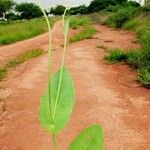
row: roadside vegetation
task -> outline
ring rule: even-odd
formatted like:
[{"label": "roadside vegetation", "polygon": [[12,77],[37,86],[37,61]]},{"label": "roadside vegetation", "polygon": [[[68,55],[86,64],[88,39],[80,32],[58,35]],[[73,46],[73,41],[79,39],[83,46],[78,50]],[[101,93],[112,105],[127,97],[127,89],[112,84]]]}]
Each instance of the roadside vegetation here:
[{"label": "roadside vegetation", "polygon": [[79,27],[83,27],[88,26],[92,24],[92,22],[90,18],[86,16],[72,16],[70,19],[70,27],[73,29],[78,29]]},{"label": "roadside vegetation", "polygon": [[0,68],[0,81],[1,81],[6,77],[7,73],[9,70],[9,69],[17,67],[18,65],[27,61],[31,59],[39,56],[43,54],[44,53],[43,50],[39,49],[34,49],[32,50],[26,51],[26,52],[18,56],[14,59],[10,61],[2,68]]},{"label": "roadside vegetation", "polygon": [[97,32],[95,28],[92,26],[92,22],[90,18],[86,16],[73,16],[75,17],[71,17],[70,20],[70,26],[72,29],[76,29],[81,28],[81,31],[73,35],[69,40],[71,42],[77,42],[85,39],[89,39],[93,37],[93,35]]},{"label": "roadside vegetation", "polygon": [[[44,19],[40,18],[38,19],[33,19],[29,21],[24,20],[20,21],[15,21],[11,22],[8,24],[4,22],[0,23],[0,45],[10,44],[15,42],[30,38],[31,38],[45,32],[47,32],[45,23]],[[52,26],[57,19],[58,18],[53,17],[49,18]]]},{"label": "roadside vegetation", "polygon": [[93,35],[97,32],[95,28],[91,26],[89,26],[85,27],[81,32],[75,34],[70,38],[70,42],[77,42],[85,39],[89,39],[93,37]]},{"label": "roadside vegetation", "polygon": [[131,50],[126,52],[118,49],[111,50],[109,51],[107,57],[106,55],[106,60],[110,63],[126,62],[127,63],[135,69],[137,70],[137,80],[141,82],[144,86],[149,87],[150,87],[150,4],[149,4],[142,6],[135,2],[127,2],[120,5],[110,6],[97,13],[91,14],[89,16],[93,21],[95,23],[99,23],[108,25],[114,28],[120,28],[130,30],[135,32],[137,36],[137,42],[141,44],[141,48],[136,50]]}]

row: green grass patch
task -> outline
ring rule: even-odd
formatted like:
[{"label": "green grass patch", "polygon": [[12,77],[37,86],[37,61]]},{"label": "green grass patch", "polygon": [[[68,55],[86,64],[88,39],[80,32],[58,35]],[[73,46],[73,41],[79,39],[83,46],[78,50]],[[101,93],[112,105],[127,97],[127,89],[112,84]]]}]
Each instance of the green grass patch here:
[{"label": "green grass patch", "polygon": [[149,88],[150,86],[150,66],[146,66],[148,67],[143,67],[138,70],[138,79],[137,77],[138,81],[139,81],[145,86]]},{"label": "green grass patch", "polygon": [[[21,21],[16,21],[8,23],[10,24],[5,23],[1,23],[0,26],[0,45],[4,45],[9,44],[26,39],[31,38],[45,32],[47,32],[47,27],[44,19],[42,18],[38,18],[40,19],[33,19],[29,21],[25,20]],[[53,17],[49,19],[52,26],[54,23],[58,18]]]},{"label": "green grass patch", "polygon": [[24,53],[18,56],[14,59],[9,62],[2,68],[0,68],[0,81],[4,79],[6,77],[7,73],[10,68],[14,68],[18,66],[18,65],[27,61],[31,59],[39,56],[43,54],[43,50],[39,49],[33,49],[35,50],[31,50],[27,51]]},{"label": "green grass patch", "polygon": [[109,64],[112,64],[117,63],[121,61],[126,61],[126,56],[125,52],[124,52],[119,49],[113,49],[115,50],[111,50],[105,58]]},{"label": "green grass patch", "polygon": [[76,29],[82,26],[86,26],[91,25],[91,21],[89,17],[85,16],[74,16],[70,18],[70,26],[72,29]]},{"label": "green grass patch", "polygon": [[132,50],[128,51],[124,51],[119,49],[111,49],[108,53],[105,58],[109,64],[112,64],[121,62],[125,62],[131,65],[135,68],[137,68],[139,65],[139,57],[138,59],[139,55],[139,52],[134,50],[130,51]]},{"label": "green grass patch", "polygon": [[[145,52],[142,52],[145,50],[133,51],[123,51],[119,49],[115,49],[108,52],[110,53],[107,54],[105,58],[109,64],[113,64],[121,62],[124,62],[128,64],[135,69],[137,69],[137,80],[141,82],[144,86],[149,87],[150,87],[150,64],[149,60],[147,60],[147,54],[145,57]],[[148,55],[149,58],[150,56],[150,55]]]},{"label": "green grass patch", "polygon": [[75,42],[80,41],[85,39],[89,39],[93,37],[93,35],[97,32],[95,28],[91,26],[89,26],[85,27],[81,32],[75,34],[70,38],[70,42]]}]

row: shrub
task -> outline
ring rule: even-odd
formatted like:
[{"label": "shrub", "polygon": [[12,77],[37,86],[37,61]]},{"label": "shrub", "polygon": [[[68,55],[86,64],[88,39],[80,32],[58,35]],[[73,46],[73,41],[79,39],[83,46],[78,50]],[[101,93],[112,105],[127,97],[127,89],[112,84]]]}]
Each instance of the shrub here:
[{"label": "shrub", "polygon": [[150,4],[146,4],[148,5],[144,5],[142,8],[142,11],[149,12],[150,10]]},{"label": "shrub", "polygon": [[117,63],[121,61],[126,61],[127,57],[126,58],[125,52],[124,52],[119,49],[113,49],[115,50],[111,50],[105,58],[108,62],[108,63],[112,64]]},{"label": "shrub", "polygon": [[138,70],[138,79],[144,86],[149,87],[150,87],[150,66],[145,67],[141,68]]},{"label": "shrub", "polygon": [[126,8],[122,8],[117,11],[114,15],[107,20],[107,23],[112,26],[114,27],[121,28],[125,23],[126,22],[130,19],[132,18],[135,13],[137,9],[132,7],[124,7]]},{"label": "shrub", "polygon": [[96,33],[96,29],[90,26],[85,27],[81,32],[80,32],[74,35],[70,38],[70,42],[75,42],[80,41],[86,39],[92,38],[92,36]]},{"label": "shrub", "polygon": [[114,12],[114,13],[118,11],[122,6],[121,5],[118,5],[114,6],[110,6],[105,9],[106,11],[110,12]]},{"label": "shrub", "polygon": [[134,1],[129,1],[125,3],[124,6],[129,6],[136,7],[140,7],[140,4],[138,2]]}]

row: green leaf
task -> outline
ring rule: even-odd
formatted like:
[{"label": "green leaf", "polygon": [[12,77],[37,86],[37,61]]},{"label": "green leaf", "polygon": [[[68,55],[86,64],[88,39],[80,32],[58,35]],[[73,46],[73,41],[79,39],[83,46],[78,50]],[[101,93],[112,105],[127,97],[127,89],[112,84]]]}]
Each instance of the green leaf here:
[{"label": "green leaf", "polygon": [[68,19],[64,21],[64,27],[63,31],[64,35],[67,35],[68,33],[69,28],[70,18],[68,18]]},{"label": "green leaf", "polygon": [[[60,68],[52,78],[51,85],[51,99],[49,99],[49,86],[42,97],[41,103],[39,111],[39,119],[43,128],[54,134],[56,134],[59,130],[64,128],[69,119],[73,108],[74,100],[74,89],[73,82],[72,78],[67,69],[63,67],[62,70]],[[60,90],[58,90],[59,84],[60,86]],[[61,79],[60,77],[61,75]]]},{"label": "green leaf", "polygon": [[98,125],[94,125],[90,127],[83,130],[75,139],[71,144],[72,145],[70,145],[68,150],[103,150],[103,133],[101,127]]}]

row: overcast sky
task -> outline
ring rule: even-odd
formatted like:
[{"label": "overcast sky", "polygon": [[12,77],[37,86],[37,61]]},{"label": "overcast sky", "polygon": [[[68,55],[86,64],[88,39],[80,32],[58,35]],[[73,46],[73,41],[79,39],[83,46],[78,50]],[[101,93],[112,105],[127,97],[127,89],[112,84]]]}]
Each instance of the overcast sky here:
[{"label": "overcast sky", "polygon": [[[91,0],[41,0],[41,2],[43,2],[47,7],[50,6],[55,6],[59,4],[75,6],[82,5],[83,4],[88,5]],[[38,0],[14,0],[17,2],[35,2]]]}]

